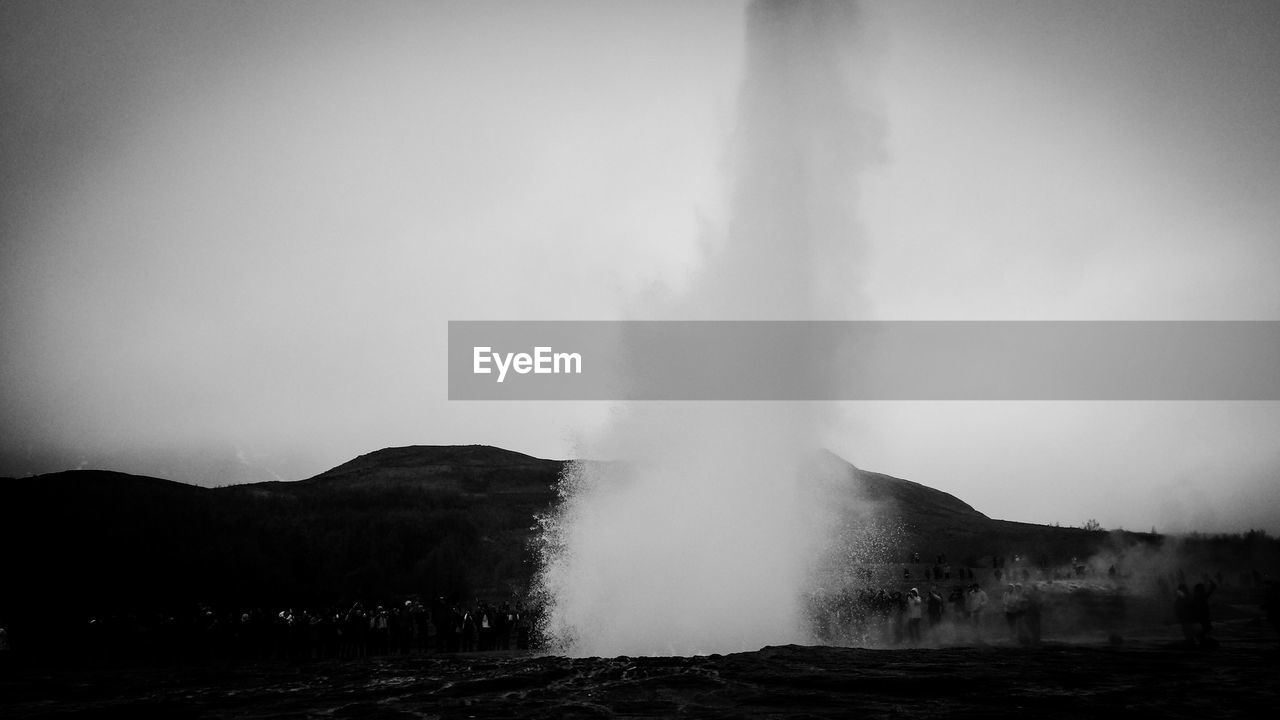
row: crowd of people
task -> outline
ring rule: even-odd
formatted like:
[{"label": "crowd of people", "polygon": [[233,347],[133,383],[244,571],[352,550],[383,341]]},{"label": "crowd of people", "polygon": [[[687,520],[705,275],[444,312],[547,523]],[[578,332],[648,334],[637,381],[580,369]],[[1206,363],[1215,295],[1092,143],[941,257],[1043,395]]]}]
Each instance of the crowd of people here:
[{"label": "crowd of people", "polygon": [[[32,656],[44,650],[89,663],[136,662],[162,664],[220,661],[293,661],[362,658],[387,655],[521,651],[536,650],[539,608],[515,596],[505,601],[464,603],[412,598],[376,603],[356,602],[344,607],[221,609],[199,604],[183,612],[119,612],[23,628],[15,634],[0,621],[0,663],[7,663],[15,648],[25,647]],[[1060,598],[1052,605],[1045,596],[1058,579],[1079,574],[1074,558],[1064,577],[1050,570],[1037,570],[1035,580],[1017,556],[1011,569],[1003,557],[993,556],[991,568],[952,567],[941,554],[932,565],[922,565],[914,552],[899,574],[894,567],[858,568],[853,582],[837,590],[811,594],[808,609],[813,640],[823,644],[870,647],[981,643],[997,641],[1030,646],[1040,645],[1045,613],[1060,615],[1068,609]],[[1191,586],[1178,575],[1171,616],[1181,628],[1184,642],[1190,647],[1215,647],[1209,601],[1220,585],[1207,575]],[[1256,585],[1265,591],[1262,606],[1272,625],[1280,633],[1280,585],[1257,576]],[[1114,607],[1104,607],[1095,617],[1115,616]],[[986,588],[1004,587],[994,599]],[[1169,588],[1161,577],[1160,595]],[[1107,573],[1109,579],[1117,578],[1113,567]],[[913,575],[930,582],[916,584]]]},{"label": "crowd of people", "polygon": [[[943,642],[984,642],[989,636],[990,598],[979,582],[941,587],[932,584],[924,593],[916,586],[905,591],[883,587],[850,588],[833,594],[818,593],[811,597],[810,611],[815,639],[824,644],[856,646],[925,645]],[[1029,594],[1016,611],[1020,618],[1027,615],[1036,618],[1036,624],[1027,623],[1018,627],[1036,628],[1035,635],[1025,634],[1025,642],[1038,642],[1039,600]]]},{"label": "crowd of people", "polygon": [[1011,639],[1022,645],[1039,645],[1041,638],[1043,602],[1038,588],[1034,584],[1024,587],[1022,583],[1009,583],[1001,599],[1002,609]]},{"label": "crowd of people", "polygon": [[[124,662],[165,665],[227,661],[291,661],[358,658],[399,654],[530,650],[536,613],[519,598],[500,602],[449,603],[439,598],[431,602],[412,599],[381,604],[357,602],[345,607],[304,608],[300,607],[221,609],[201,604],[181,612],[120,612],[95,615],[53,628],[43,621],[12,641],[3,629],[5,653],[12,644],[26,648],[26,655],[38,657],[57,651],[60,661],[93,664]],[[67,649],[74,648],[74,656],[66,657]]]},{"label": "crowd of people", "polygon": [[[815,641],[834,645],[876,647],[1004,642],[1025,646],[1040,645],[1046,625],[1059,636],[1072,638],[1100,634],[1113,643],[1124,642],[1121,632],[1129,621],[1179,624],[1187,647],[1214,648],[1210,599],[1224,579],[1221,572],[1196,584],[1185,583],[1181,572],[1169,576],[1129,573],[1114,564],[1093,569],[1076,558],[1064,566],[1035,567],[1020,555],[992,555],[989,564],[952,566],[941,553],[925,564],[917,553],[910,553],[900,571],[883,568],[858,567],[850,587],[812,594],[808,603]],[[1241,591],[1261,597],[1260,607],[1280,635],[1280,586],[1254,571],[1242,579],[1234,597],[1247,597]],[[1134,590],[1135,576],[1156,584],[1147,590]],[[1173,604],[1163,611],[1154,609],[1171,596]],[[1175,577],[1178,584],[1175,593],[1169,581]]]},{"label": "crowd of people", "polygon": [[1179,584],[1175,592],[1174,607],[1174,615],[1183,632],[1184,642],[1189,646],[1213,647],[1218,643],[1212,636],[1212,625],[1209,598],[1217,588],[1217,584],[1211,579],[1206,578],[1204,582],[1195,583],[1193,590],[1188,590],[1185,582]]}]

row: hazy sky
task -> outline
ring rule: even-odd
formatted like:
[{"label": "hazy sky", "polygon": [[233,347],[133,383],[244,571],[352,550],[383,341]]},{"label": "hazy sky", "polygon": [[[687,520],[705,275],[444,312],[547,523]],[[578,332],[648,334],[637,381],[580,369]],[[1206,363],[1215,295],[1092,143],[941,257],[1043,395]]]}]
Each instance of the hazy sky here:
[{"label": "hazy sky", "polygon": [[[87,3],[0,2],[0,473],[21,474],[90,465],[214,484],[268,472],[299,479],[380,447],[409,444],[490,443],[544,457],[565,457],[614,411],[608,404],[447,402],[444,338],[448,319],[606,319],[642,316],[647,304],[695,284],[705,243],[727,222],[728,162],[741,74],[743,14],[740,2]],[[891,319],[1280,319],[1280,5],[1270,1],[882,2],[864,3],[868,121],[881,150],[849,200],[865,236],[849,271],[851,303],[828,316]],[[950,491],[992,517],[1130,528],[1280,529],[1280,403],[1094,403],[850,403],[837,406],[824,444],[861,466]]]}]

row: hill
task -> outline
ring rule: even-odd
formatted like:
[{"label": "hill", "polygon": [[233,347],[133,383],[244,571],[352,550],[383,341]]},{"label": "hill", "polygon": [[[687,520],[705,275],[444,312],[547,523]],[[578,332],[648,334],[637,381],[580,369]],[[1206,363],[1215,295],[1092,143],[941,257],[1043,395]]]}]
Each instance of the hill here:
[{"label": "hill", "polygon": [[[0,539],[11,551],[0,596],[0,617],[25,614],[115,612],[184,606],[203,601],[225,607],[346,604],[356,600],[444,594],[458,599],[507,597],[526,589],[534,568],[528,542],[537,516],[554,504],[556,479],[566,464],[487,446],[414,446],[378,450],[303,481],[258,483],[207,489],[155,478],[98,471],[76,471],[0,481],[0,506],[9,509]],[[952,495],[906,480],[861,470],[828,452],[815,456],[813,472],[831,486],[845,520],[837,546],[850,549],[833,563],[898,566],[917,552],[926,563],[942,552],[956,565],[989,566],[991,554],[1019,554],[1043,568],[1092,554],[1110,541],[1107,533],[993,520]]]}]

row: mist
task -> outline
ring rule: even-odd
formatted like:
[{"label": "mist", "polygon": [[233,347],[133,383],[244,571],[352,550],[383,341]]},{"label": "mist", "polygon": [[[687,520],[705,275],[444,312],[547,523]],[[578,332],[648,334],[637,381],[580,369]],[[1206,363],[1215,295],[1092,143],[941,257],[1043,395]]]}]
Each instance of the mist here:
[{"label": "mist", "polygon": [[[539,591],[548,607],[544,630],[558,651],[573,655],[706,654],[758,649],[764,645],[806,641],[808,631],[802,602],[835,523],[812,476],[812,457],[824,434],[823,406],[816,403],[673,403],[627,406],[601,435],[578,455],[613,462],[578,462],[563,480],[561,507],[544,520]],[[870,54],[859,53],[858,8],[845,3],[769,1],[753,2],[747,9],[745,67],[728,167],[732,169],[731,209],[723,237],[711,247],[689,292],[647,311],[671,318],[799,320],[846,316],[858,304],[855,259],[861,239],[853,214],[857,175],[875,156],[877,126],[867,101],[855,94],[856,80]],[[810,376],[827,377],[835,370],[818,357],[805,357],[796,367]]]}]

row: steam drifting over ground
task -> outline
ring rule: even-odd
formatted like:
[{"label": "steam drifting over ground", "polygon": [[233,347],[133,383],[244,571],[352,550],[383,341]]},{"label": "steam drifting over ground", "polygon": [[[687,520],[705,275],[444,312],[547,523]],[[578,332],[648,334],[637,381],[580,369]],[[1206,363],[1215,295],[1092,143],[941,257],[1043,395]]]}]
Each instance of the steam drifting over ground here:
[{"label": "steam drifting over ground", "polygon": [[[627,407],[601,439],[585,448],[580,456],[608,458],[614,462],[578,463],[564,480],[561,507],[543,523],[539,588],[549,608],[544,629],[556,649],[572,655],[615,655],[724,653],[808,640],[801,608],[833,519],[813,478],[812,452],[821,441],[824,414],[817,404],[670,403]],[[846,319],[857,304],[856,268],[857,230],[852,214],[857,171],[875,156],[877,128],[855,88],[863,68],[857,61],[857,9],[847,3],[754,1],[748,8],[746,64],[730,161],[734,172],[728,228],[709,253],[702,273],[689,295],[650,312],[667,319]],[[834,368],[802,356],[800,368],[818,378],[828,377]]]}]

